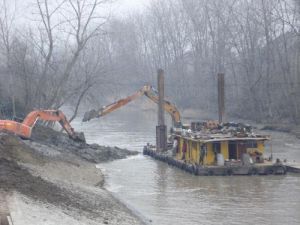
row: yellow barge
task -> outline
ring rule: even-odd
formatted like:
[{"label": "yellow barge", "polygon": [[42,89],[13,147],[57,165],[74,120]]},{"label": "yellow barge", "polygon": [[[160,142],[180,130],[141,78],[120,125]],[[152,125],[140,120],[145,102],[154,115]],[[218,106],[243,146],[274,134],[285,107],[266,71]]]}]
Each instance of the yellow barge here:
[{"label": "yellow barge", "polygon": [[280,161],[272,162],[272,155],[266,159],[265,154],[266,141],[270,141],[270,136],[264,135],[254,134],[251,127],[247,125],[231,123],[222,124],[213,121],[194,123],[184,129],[173,131],[171,137],[172,143],[167,151],[157,152],[154,146],[148,145],[144,147],[144,154],[151,156],[159,160],[164,161],[171,165],[175,166],[197,175],[257,175],[280,174],[285,174],[287,170],[285,166]]}]

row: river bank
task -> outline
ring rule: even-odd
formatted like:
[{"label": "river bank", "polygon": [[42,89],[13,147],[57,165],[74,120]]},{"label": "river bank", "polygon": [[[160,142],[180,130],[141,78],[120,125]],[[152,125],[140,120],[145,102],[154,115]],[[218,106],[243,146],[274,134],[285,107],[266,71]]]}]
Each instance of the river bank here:
[{"label": "river bank", "polygon": [[57,224],[72,224],[76,225],[91,224],[143,224],[143,222],[136,216],[124,205],[116,199],[103,187],[104,181],[104,177],[101,171],[95,167],[95,163],[106,162],[116,159],[120,159],[137,153],[114,147],[113,148],[96,145],[89,145],[85,143],[77,143],[69,139],[66,135],[44,128],[39,127],[33,131],[32,140],[23,140],[13,135],[2,133],[0,136],[0,192],[6,196],[6,203],[13,221],[13,225],[42,224],[48,225]]},{"label": "river bank", "polygon": [[[298,195],[300,182],[299,175],[290,174],[283,176],[257,176],[197,177],[146,156],[140,155],[126,159],[99,164],[105,176],[105,187],[123,202],[136,210],[146,218],[152,221],[151,224],[167,225],[176,224],[185,224],[196,225],[200,223],[210,225],[225,224],[262,224],[266,225],[271,224],[277,225],[286,224],[299,224],[300,196]],[[141,112],[137,107],[126,114],[125,110],[116,112],[103,118],[86,123],[74,122],[74,127],[84,132],[90,143],[107,144],[111,143],[126,148],[141,151],[146,142],[155,143],[155,136],[156,114],[149,112]],[[267,144],[266,158],[272,153],[274,158],[287,159],[289,163],[293,161],[300,162],[300,139],[287,133],[263,131],[256,131],[273,137],[271,142]],[[261,125],[247,122],[260,129]],[[206,120],[194,117],[191,121]],[[188,123],[188,119],[184,115],[183,122]],[[249,215],[249,219],[245,219],[245,215]],[[212,116],[207,119],[217,118]]]},{"label": "river bank", "polygon": [[275,124],[266,124],[262,126],[261,130],[272,131],[282,132],[291,134],[295,136],[300,139],[300,127],[299,125],[289,124],[279,124],[273,123]]}]

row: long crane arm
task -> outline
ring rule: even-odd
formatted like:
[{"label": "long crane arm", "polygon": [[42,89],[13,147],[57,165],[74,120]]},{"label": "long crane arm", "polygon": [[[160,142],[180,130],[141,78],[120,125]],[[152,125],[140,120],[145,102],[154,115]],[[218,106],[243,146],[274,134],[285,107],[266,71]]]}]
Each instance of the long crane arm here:
[{"label": "long crane arm", "polygon": [[[101,117],[114,111],[134,100],[144,95],[154,102],[154,103],[158,104],[158,96],[157,92],[153,87],[149,85],[144,85],[141,89],[134,93],[134,94],[103,107],[98,110],[93,109],[89,111],[84,114],[83,122],[85,122],[95,118]],[[181,126],[181,117],[179,112],[175,105],[168,101],[164,100],[164,110],[170,114],[171,115],[174,126]]]}]

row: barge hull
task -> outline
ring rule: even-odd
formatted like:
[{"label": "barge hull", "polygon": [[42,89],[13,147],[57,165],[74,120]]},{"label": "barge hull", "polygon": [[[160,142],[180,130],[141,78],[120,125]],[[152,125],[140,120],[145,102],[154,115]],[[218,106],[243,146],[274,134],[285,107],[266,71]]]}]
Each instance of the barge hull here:
[{"label": "barge hull", "polygon": [[286,164],[287,172],[292,173],[300,173],[300,165],[298,164],[299,165],[288,164],[287,166]]},{"label": "barge hull", "polygon": [[255,165],[255,164],[247,166],[245,165],[239,165],[217,166],[197,166],[190,164],[184,162],[176,159],[165,154],[159,153],[146,147],[143,149],[143,154],[151,157],[157,160],[161,161],[195,175],[198,176],[217,176],[248,175],[282,175],[286,174],[287,170],[286,166],[281,164],[263,165]]}]

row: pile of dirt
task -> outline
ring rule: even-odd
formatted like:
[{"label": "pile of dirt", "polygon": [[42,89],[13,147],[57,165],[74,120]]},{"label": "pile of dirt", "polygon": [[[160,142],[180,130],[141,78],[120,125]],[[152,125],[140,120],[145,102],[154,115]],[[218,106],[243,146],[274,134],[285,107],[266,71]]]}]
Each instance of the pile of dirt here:
[{"label": "pile of dirt", "polygon": [[[84,142],[78,142],[71,139],[65,134],[43,126],[38,126],[33,129],[32,139],[25,141],[14,135],[6,133],[0,133],[0,190],[7,192],[15,191],[40,201],[62,206],[64,208],[74,208],[81,211],[87,212],[91,212],[95,211],[95,206],[86,201],[79,195],[40,177],[41,176],[34,176],[24,165],[30,166],[33,168],[47,168],[48,165],[53,165],[60,162],[66,166],[71,163],[79,167],[78,161],[72,155],[90,162],[97,163],[117,159],[125,158],[129,155],[137,154],[133,152],[124,149],[105,147],[94,144],[90,145]],[[59,157],[55,160],[55,153],[53,158],[53,152],[58,152]],[[50,152],[50,155],[47,155],[46,151]],[[83,165],[81,161],[80,169]]]},{"label": "pile of dirt", "polygon": [[[59,138],[56,131],[54,135],[50,136],[56,141],[56,147],[47,150],[56,152],[60,151],[58,155],[49,155],[45,154],[45,144],[35,144],[33,148],[25,141],[14,135],[4,133],[0,133],[0,192],[10,194],[19,193],[42,204],[47,208],[48,205],[54,206],[62,212],[79,221],[84,218],[88,218],[96,222],[94,224],[141,224],[143,223],[127,209],[110,195],[107,191],[98,186],[96,187],[93,182],[89,182],[89,180],[101,180],[101,172],[92,164],[71,153],[79,145],[88,151],[95,150],[84,143],[74,143],[67,140],[64,144],[59,142]],[[65,154],[63,149],[57,147],[58,146],[64,146],[70,144],[65,150],[70,152]],[[100,178],[98,173],[91,171],[90,167],[99,172]],[[14,208],[18,208],[18,204],[14,202]],[[66,135],[60,134],[63,141]],[[42,142],[50,144],[45,138]],[[69,176],[73,179],[68,180]],[[32,145],[35,142],[31,140]],[[101,155],[101,159],[105,158]],[[105,157],[111,159],[113,157]],[[56,175],[60,172],[60,176]],[[72,170],[73,174],[69,171]]]},{"label": "pile of dirt", "polygon": [[262,130],[266,130],[280,132],[289,133],[294,135],[298,138],[300,138],[300,127],[299,125],[289,124],[268,124],[270,125],[266,125],[260,129]]},{"label": "pile of dirt", "polygon": [[[47,202],[52,204],[61,205],[65,207],[71,207],[76,208],[82,210],[89,210],[88,205],[80,205],[76,199],[77,197],[63,188],[57,186],[50,182],[46,181],[40,177],[33,176],[27,169],[19,165],[17,162],[24,160],[28,163],[28,156],[34,151],[27,146],[17,137],[12,135],[6,134],[1,134],[0,139],[0,190],[8,192],[17,191],[36,200]],[[41,156],[36,155],[31,157],[32,162],[42,164],[43,162]],[[23,152],[19,152],[20,149]]]},{"label": "pile of dirt", "polygon": [[25,195],[42,201],[46,201],[50,203],[57,203],[69,205],[72,205],[72,203],[65,193],[64,190],[46,181],[39,177],[32,176],[27,169],[20,167],[15,161],[4,159],[6,158],[0,158],[0,188],[5,191],[9,192],[13,191],[17,191]]},{"label": "pile of dirt", "polygon": [[290,132],[294,129],[293,128],[291,125],[285,124],[268,124],[261,128],[261,130],[267,130],[272,131],[285,132],[289,133]]},{"label": "pile of dirt", "polygon": [[31,140],[35,142],[40,143],[64,152],[72,153],[90,162],[97,163],[105,162],[113,160],[126,158],[127,156],[139,154],[135,151],[130,151],[126,149],[122,149],[117,147],[113,147],[101,146],[97,144],[88,144],[84,142],[75,141],[71,139],[65,134],[43,126],[35,126],[33,130]]}]

